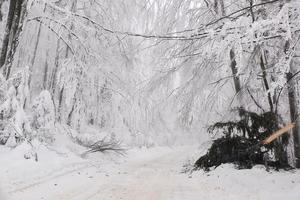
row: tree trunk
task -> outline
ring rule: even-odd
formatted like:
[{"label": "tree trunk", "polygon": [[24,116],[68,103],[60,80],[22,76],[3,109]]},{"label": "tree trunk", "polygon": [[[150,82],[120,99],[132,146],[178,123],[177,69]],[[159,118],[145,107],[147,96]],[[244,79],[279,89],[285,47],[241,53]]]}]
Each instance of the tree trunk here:
[{"label": "tree trunk", "polygon": [[[270,108],[270,109],[273,113],[273,104],[271,94],[269,92],[269,88],[270,90],[269,84],[267,79],[267,75],[266,68],[267,61],[264,50],[262,49],[261,48],[260,61],[260,66],[262,71],[262,75],[264,86],[267,92],[268,92],[267,97],[268,97],[268,101]],[[250,0],[249,3],[250,8],[250,12],[253,24],[255,21],[255,17],[253,9],[253,0]],[[257,37],[256,35],[255,33],[255,37]]]},{"label": "tree trunk", "polygon": [[[240,90],[241,92],[241,85],[240,80],[237,74],[238,73],[237,66],[236,57],[234,49],[232,48],[230,51],[230,65],[232,73],[234,84],[235,90],[237,95],[239,95],[239,99],[240,107],[242,107],[242,103],[243,103],[241,98]],[[222,16],[224,16],[226,15],[224,2],[223,0],[221,1],[220,2]]]},{"label": "tree trunk", "polygon": [[290,110],[290,115],[291,121],[296,123],[296,125],[294,129],[292,130],[294,143],[294,148],[295,162],[295,166],[298,168],[300,168],[300,142],[299,121],[299,117],[298,104],[296,99],[296,95],[297,83],[295,80],[292,80],[294,75],[292,72],[288,72],[290,73],[287,73],[287,80],[289,84],[288,91],[289,106]]},{"label": "tree trunk", "polygon": [[[76,12],[77,8],[77,0],[74,0],[71,5],[70,11],[72,12]],[[66,48],[66,58],[68,58],[70,54],[70,49],[68,45]],[[74,29],[74,25],[72,20],[71,23],[70,30],[72,31]],[[68,38],[71,43],[71,34],[68,34]]]},{"label": "tree trunk", "polygon": [[264,51],[262,50],[260,57],[260,66],[262,71],[262,75],[264,86],[267,92],[268,102],[270,107],[270,111],[272,112],[274,111],[272,97],[269,91],[270,88],[269,85],[267,78],[266,65],[266,61]]},{"label": "tree trunk", "polygon": [[72,120],[72,115],[74,111],[75,105],[75,101],[70,112],[68,115],[67,120],[67,125],[71,126]]},{"label": "tree trunk", "polygon": [[[39,46],[41,31],[42,27],[42,23],[40,22],[39,21],[38,31],[36,40],[34,48],[33,56],[31,60],[31,67],[33,67],[33,65],[34,65],[37,52],[38,46]],[[46,3],[43,10],[44,14],[46,10]]]},{"label": "tree trunk", "polygon": [[49,53],[49,49],[47,49],[46,56],[46,58],[44,70],[43,85],[43,89],[46,90],[48,89],[48,83],[47,85],[48,81],[48,70],[49,66],[48,61]]},{"label": "tree trunk", "polygon": [[237,75],[237,71],[238,73],[236,66],[237,64],[235,58],[235,53],[233,49],[231,49],[230,52],[230,59],[231,63],[230,66],[232,71],[233,79],[235,88],[237,95],[241,90],[241,86],[240,81]]},{"label": "tree trunk", "polygon": [[[67,120],[67,124],[70,125],[71,125],[72,118],[72,114],[73,115],[76,102],[77,102],[76,95],[78,89],[76,86],[76,91],[74,95],[73,105],[71,110],[68,115]],[[72,3],[71,8],[71,12],[76,12],[77,8],[77,0],[74,0]],[[68,46],[67,45],[66,54],[66,58],[70,57],[69,56],[69,54],[70,50]],[[74,25],[72,21],[71,23],[70,30],[73,30],[74,29]],[[71,41],[71,34],[68,34],[69,41]]]},{"label": "tree trunk", "polygon": [[214,0],[214,5],[213,5],[215,13],[218,15],[219,12],[217,11],[219,11],[218,0]]},{"label": "tree trunk", "polygon": [[8,49],[9,42],[11,29],[13,24],[13,21],[15,13],[15,9],[17,0],[10,0],[9,9],[8,15],[7,18],[6,26],[3,39],[1,51],[0,58],[0,69],[2,68],[5,63],[7,53]]},{"label": "tree trunk", "polygon": [[60,123],[62,116],[62,111],[61,113],[63,99],[64,87],[62,87],[59,93],[59,97],[58,108],[58,120]]},{"label": "tree trunk", "polygon": [[[237,74],[238,71],[236,65],[237,67],[237,62],[236,62],[234,49],[233,47],[230,51],[229,55],[230,57],[230,66],[232,73],[232,75],[234,83],[235,90],[237,95],[240,95],[241,87],[240,80]],[[214,3],[214,9],[217,15],[218,14],[220,10],[220,14],[222,17],[226,16],[226,12],[224,2],[223,0],[215,0]],[[240,106],[242,106],[242,101],[243,100],[239,99]]]},{"label": "tree trunk", "polygon": [[2,5],[4,1],[4,0],[0,0],[0,23],[3,19],[2,9]]},{"label": "tree trunk", "polygon": [[57,83],[56,85],[57,79],[57,74],[59,65],[59,61],[60,45],[60,39],[58,39],[57,42],[56,51],[56,55],[54,65],[55,63],[54,69],[51,76],[50,84],[50,88],[52,96],[54,96],[56,91]]},{"label": "tree trunk", "polygon": [[[39,46],[41,33],[42,31],[42,23],[40,22],[39,21],[38,30],[35,43],[31,60],[30,61],[29,70],[32,71],[32,70],[34,66],[37,53],[38,48]],[[30,73],[29,76],[29,81],[28,81],[29,88],[30,90],[31,86],[32,73]],[[44,14],[46,10],[46,5],[45,5],[43,10]],[[31,92],[30,95],[31,97]]]},{"label": "tree trunk", "polygon": [[[299,94],[296,93],[299,92],[299,79],[297,79],[297,76],[300,71],[298,71],[299,69],[298,65],[300,60],[299,58],[293,57],[290,63],[290,69],[286,76],[288,85],[288,98],[289,102],[290,114],[291,121],[295,123],[296,125],[294,129],[292,130],[293,136],[294,148],[295,162],[294,162],[296,167],[300,169],[300,130],[299,109]],[[285,47],[284,48],[284,52],[286,55],[286,60],[290,59],[289,58],[288,54],[290,50],[290,41],[286,41]],[[297,52],[297,48],[296,46],[296,50]]]},{"label": "tree trunk", "polygon": [[10,37],[9,42],[9,50],[7,53],[5,63],[5,68],[4,68],[6,79],[9,77],[12,65],[13,57],[17,47],[20,31],[19,29],[22,27],[18,26],[23,22],[20,22],[22,12],[22,8],[23,0],[18,0],[15,6],[15,7],[13,23],[11,27]]}]

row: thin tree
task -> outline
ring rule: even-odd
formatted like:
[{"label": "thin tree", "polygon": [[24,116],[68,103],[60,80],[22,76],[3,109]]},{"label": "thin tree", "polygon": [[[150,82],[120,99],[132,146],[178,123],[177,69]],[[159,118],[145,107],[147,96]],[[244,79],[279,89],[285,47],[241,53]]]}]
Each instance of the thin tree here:
[{"label": "thin tree", "polygon": [[[241,93],[241,85],[240,80],[238,76],[238,71],[237,66],[236,57],[235,53],[234,48],[231,48],[229,53],[230,59],[230,66],[232,74],[234,85],[235,91],[237,95],[241,96],[240,91]],[[214,5],[215,12],[218,14],[219,10],[219,6],[220,8],[222,17],[226,16],[225,6],[224,5],[224,1],[222,0],[215,0]],[[241,98],[239,98],[239,102],[241,107],[243,102],[242,102]]]}]

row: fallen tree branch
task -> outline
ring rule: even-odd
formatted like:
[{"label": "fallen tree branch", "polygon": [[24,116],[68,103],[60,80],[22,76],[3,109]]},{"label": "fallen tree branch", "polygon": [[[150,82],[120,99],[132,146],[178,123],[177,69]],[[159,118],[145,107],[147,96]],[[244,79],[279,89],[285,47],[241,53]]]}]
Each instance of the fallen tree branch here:
[{"label": "fallen tree branch", "polygon": [[91,145],[83,145],[85,146],[90,149],[86,151],[81,155],[84,156],[85,156],[90,153],[100,152],[104,153],[109,151],[117,153],[121,155],[125,155],[126,153],[124,148],[121,148],[121,142],[116,140],[117,141],[106,141],[105,137],[104,139],[100,140],[96,142]]},{"label": "fallen tree branch", "polygon": [[264,140],[262,142],[263,145],[266,145],[271,143],[276,139],[280,137],[282,135],[286,133],[290,130],[295,127],[295,123],[291,123],[286,126],[280,129],[274,133]]}]

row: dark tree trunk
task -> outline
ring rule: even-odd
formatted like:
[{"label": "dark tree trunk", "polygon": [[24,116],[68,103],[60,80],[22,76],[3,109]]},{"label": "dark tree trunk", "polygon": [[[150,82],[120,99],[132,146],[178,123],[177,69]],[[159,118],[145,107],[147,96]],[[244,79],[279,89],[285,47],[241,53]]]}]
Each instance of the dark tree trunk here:
[{"label": "dark tree trunk", "polygon": [[54,65],[55,63],[54,69],[51,76],[50,85],[50,89],[53,97],[55,95],[57,84],[56,85],[57,79],[57,74],[59,65],[59,61],[60,45],[60,39],[58,39],[57,42],[56,51],[56,55]]},{"label": "dark tree trunk", "polygon": [[[294,61],[294,58],[290,59],[290,52],[294,50],[295,50],[293,46],[292,48],[290,42],[288,39],[285,43],[285,44],[283,49],[285,57],[285,62],[288,62],[290,66],[289,71],[286,75],[287,82],[288,88],[288,99],[289,103],[290,115],[291,122],[295,123],[295,127],[291,131],[293,134],[294,154],[294,160],[295,167],[300,168],[300,148],[299,143],[300,145],[299,138],[299,133],[298,106],[296,90],[297,91],[296,85],[297,87],[297,81],[293,79],[297,74],[293,61]],[[277,113],[278,103],[279,98],[276,103],[276,111]],[[286,150],[285,149],[286,155],[287,160],[288,158],[288,154]]]},{"label": "dark tree trunk", "polygon": [[[230,61],[231,61],[230,65],[233,77],[234,84],[236,92],[236,94],[241,96],[241,94],[239,94],[241,90],[241,85],[239,77],[237,75],[237,67],[236,67],[237,65],[235,55],[235,54],[233,47],[230,51]],[[221,3],[221,10],[224,17],[225,15],[225,10],[224,1],[222,0]],[[240,107],[244,107],[242,105],[242,99],[240,99]]]},{"label": "dark tree trunk", "polygon": [[2,68],[5,63],[9,44],[10,34],[13,23],[13,21],[15,13],[16,4],[17,0],[10,0],[9,9],[8,15],[7,18],[6,26],[4,35],[3,40],[0,57],[0,69]]},{"label": "dark tree trunk", "polygon": [[[234,83],[235,90],[237,95],[241,95],[239,94],[241,90],[241,86],[239,78],[237,74],[238,70],[237,69],[237,64],[236,62],[234,49],[233,47],[230,51],[229,55],[230,57],[230,66],[232,73],[232,75]],[[214,0],[214,9],[216,13],[217,14],[221,13],[219,14],[223,17],[227,15],[226,14],[225,5],[223,0]],[[240,103],[241,104],[242,104],[241,100]]]},{"label": "dark tree trunk", "polygon": [[262,75],[263,81],[265,88],[268,93],[267,92],[268,102],[270,107],[270,111],[274,112],[272,97],[269,91],[270,88],[269,85],[267,78],[266,66],[266,62],[264,61],[267,60],[263,58],[265,58],[264,52],[263,54],[263,50],[260,56],[260,66],[262,71]]},{"label": "dark tree trunk", "polygon": [[214,9],[216,14],[220,13],[217,11],[219,11],[218,0],[214,0]]},{"label": "dark tree trunk", "polygon": [[67,121],[67,125],[71,126],[72,120],[72,115],[74,111],[75,105],[75,101],[70,112],[68,115]]},{"label": "dark tree trunk", "polygon": [[[266,64],[267,64],[266,59],[265,53],[263,49],[261,49],[260,60],[260,66],[262,71],[262,75],[264,86],[267,92],[268,92],[267,97],[268,97],[268,101],[270,108],[270,109],[273,113],[274,108],[273,107],[272,97],[270,93],[269,92],[269,84],[267,79]],[[253,24],[255,21],[255,17],[253,9],[253,0],[250,0],[249,3],[250,8],[250,12]],[[255,33],[255,37],[257,37],[256,35]]]},{"label": "dark tree trunk", "polygon": [[[297,94],[297,90],[299,90],[299,86],[297,80],[297,74],[299,73],[299,69],[296,65],[298,64],[297,59],[297,58],[293,57],[290,63],[290,69],[286,76],[288,85],[288,98],[289,102],[290,114],[291,121],[295,123],[296,125],[294,129],[292,130],[293,136],[294,145],[295,165],[298,168],[300,168],[300,129],[299,110],[299,105],[298,100],[299,96]],[[285,60],[289,60],[289,51],[291,50],[291,46],[290,41],[286,41],[284,49],[284,52],[286,56]]]},{"label": "dark tree trunk", "polygon": [[13,57],[17,47],[18,43],[19,36],[21,27],[20,28],[20,24],[22,24],[21,19],[22,12],[22,8],[23,0],[18,0],[15,6],[14,16],[13,23],[11,27],[10,37],[9,42],[9,48],[6,57],[5,64],[5,75],[7,80],[9,77],[12,65]]},{"label": "dark tree trunk", "polygon": [[43,85],[43,89],[46,90],[48,89],[48,83],[47,85],[48,81],[48,70],[49,66],[48,61],[49,53],[49,49],[47,49],[46,56],[45,66],[44,70]]},{"label": "dark tree trunk", "polygon": [[0,0],[0,21],[4,20],[3,19],[2,9],[2,5],[4,1],[5,0]]},{"label": "dark tree trunk", "polygon": [[[61,101],[60,99],[62,99],[62,95],[60,92],[57,94],[56,95],[57,87],[57,76],[59,64],[59,60],[60,46],[60,39],[57,40],[56,53],[54,65],[54,68],[51,74],[51,76],[49,82],[49,91],[51,92],[51,96],[52,96],[54,100],[56,97]],[[56,117],[57,120],[60,120],[60,110],[59,105],[61,105],[61,103],[57,101],[54,101]]]},{"label": "dark tree trunk", "polygon": [[64,87],[63,86],[59,93],[59,97],[58,108],[58,121],[61,121],[62,115],[62,111],[61,113],[63,100]]},{"label": "dark tree trunk", "polygon": [[225,15],[225,9],[224,0],[221,0],[220,2],[221,12],[224,17]]},{"label": "dark tree trunk", "polygon": [[290,110],[290,115],[291,121],[296,123],[296,125],[292,132],[293,134],[294,145],[295,163],[297,168],[300,168],[300,144],[299,119],[298,104],[296,98],[296,90],[297,82],[294,80],[292,80],[294,76],[294,74],[290,72],[288,73],[287,74],[287,80],[289,84],[288,91],[289,106]]},{"label": "dark tree trunk", "polygon": [[233,49],[231,49],[230,52],[230,59],[231,63],[230,66],[232,71],[233,79],[235,88],[237,95],[241,90],[241,86],[239,78],[237,75],[237,71],[238,73],[236,66],[237,64],[235,58],[235,53]]}]

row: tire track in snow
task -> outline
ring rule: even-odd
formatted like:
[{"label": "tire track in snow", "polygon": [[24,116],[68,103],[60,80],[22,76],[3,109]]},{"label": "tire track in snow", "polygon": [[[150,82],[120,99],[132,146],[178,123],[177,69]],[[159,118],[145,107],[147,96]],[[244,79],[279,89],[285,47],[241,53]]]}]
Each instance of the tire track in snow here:
[{"label": "tire track in snow", "polygon": [[[94,167],[94,166],[90,164],[83,162],[85,163],[81,163],[71,164],[62,168],[61,168],[58,170],[53,171],[42,177],[38,177],[34,179],[39,179],[39,181],[34,182],[30,184],[19,187],[13,190],[8,192],[8,194],[11,194],[19,192],[23,192],[33,187],[35,187],[53,180],[67,175],[75,172],[78,171],[89,168]],[[71,166],[74,167],[74,165],[76,166],[80,165],[79,166],[81,167],[73,168],[70,170],[60,173],[58,173],[57,175],[53,175],[57,173],[57,172],[61,172],[61,170],[68,168]],[[80,166],[81,164],[82,166]]]},{"label": "tire track in snow", "polygon": [[81,195],[73,198],[76,200],[110,200],[122,199],[125,200],[164,200],[173,199],[183,200],[195,195],[198,197],[202,196],[198,187],[193,187],[185,181],[182,182],[182,179],[188,179],[187,174],[180,174],[181,163],[186,157],[186,151],[179,151],[175,150],[172,152],[164,153],[164,154],[156,157],[127,164],[122,170],[124,170],[128,173],[113,177],[110,181],[103,184],[98,184],[99,188],[95,190],[94,188]]},{"label": "tire track in snow", "polygon": [[[199,188],[191,185],[184,179],[188,179],[187,174],[180,174],[180,171],[187,154],[192,149],[166,149],[153,152],[139,152],[138,157],[129,157],[128,161],[120,165],[109,165],[100,172],[98,168],[87,163],[83,163],[75,166],[69,166],[70,170],[57,174],[57,170],[51,173],[53,175],[38,178],[39,180],[35,182],[10,191],[12,198],[18,200],[22,197],[22,199],[39,200],[37,199],[54,200],[115,200],[119,199],[128,200],[178,200],[189,199],[190,195],[197,194],[198,197],[201,197]],[[110,174],[101,173],[105,171]]]}]

